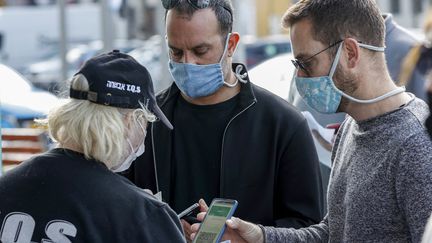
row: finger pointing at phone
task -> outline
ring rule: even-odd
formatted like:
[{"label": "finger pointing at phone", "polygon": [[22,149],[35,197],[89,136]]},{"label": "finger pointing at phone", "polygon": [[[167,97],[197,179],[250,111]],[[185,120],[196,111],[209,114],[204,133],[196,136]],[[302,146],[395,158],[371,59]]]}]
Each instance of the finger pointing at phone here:
[{"label": "finger pointing at phone", "polygon": [[[206,212],[208,211],[208,207],[204,199],[200,199],[198,203],[199,203],[200,207],[200,211],[202,212]],[[202,221],[201,219],[200,221]]]},{"label": "finger pointing at phone", "polygon": [[[200,206],[200,213],[197,214],[197,217],[198,221],[202,222],[205,217],[206,214],[208,210],[208,207],[204,199],[200,199],[198,202]],[[195,236],[199,229],[200,225],[200,223],[196,223],[191,226],[191,231],[192,231],[191,235],[188,236],[188,238],[193,240]]]}]

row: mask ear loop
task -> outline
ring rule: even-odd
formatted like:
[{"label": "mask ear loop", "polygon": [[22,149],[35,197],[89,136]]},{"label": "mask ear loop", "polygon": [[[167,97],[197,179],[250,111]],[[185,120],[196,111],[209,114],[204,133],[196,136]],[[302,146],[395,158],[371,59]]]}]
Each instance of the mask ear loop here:
[{"label": "mask ear loop", "polygon": [[[243,74],[244,75],[240,74],[243,68],[243,66],[242,65],[238,65],[236,68],[234,75],[236,76],[236,82],[232,84],[228,83],[224,81],[224,85],[231,88],[235,87],[238,83],[239,81],[243,83],[247,83],[247,81],[243,79],[247,76],[247,73]],[[226,53],[226,52],[228,48],[229,39],[231,35],[231,33],[229,33],[227,37],[224,49],[224,52],[220,60],[220,64],[222,61],[222,59]],[[236,46],[233,53],[236,51],[237,47],[238,46]]]},{"label": "mask ear loop", "polygon": [[235,75],[239,81],[243,83],[247,83],[246,77],[247,79],[248,73],[246,72],[245,71],[242,75],[243,67],[242,65],[240,65],[236,66],[236,67],[234,76]]},{"label": "mask ear loop", "polygon": [[339,46],[334,60],[330,71],[329,76],[331,78],[333,78],[333,76],[337,67],[337,66],[339,62],[340,57],[342,48],[344,42],[341,42]]},{"label": "mask ear loop", "polygon": [[224,82],[225,85],[231,88],[236,86],[240,80],[241,83],[247,83],[247,80],[245,79],[248,75],[247,72],[246,72],[242,74],[241,73],[243,69],[243,67],[242,65],[238,65],[235,70],[234,76],[235,74],[236,78],[236,82],[232,84],[230,84],[226,82]]},{"label": "mask ear loop", "polygon": [[[329,76],[330,77],[332,82],[331,83],[334,89],[346,98],[358,103],[365,104],[374,103],[383,100],[387,98],[403,92],[405,92],[405,87],[399,87],[387,93],[375,98],[368,100],[363,100],[355,98],[345,93],[336,87],[332,78],[336,68],[339,61],[341,51],[343,43],[344,42],[342,42],[339,47],[336,55],[335,60],[332,66]],[[359,42],[359,46],[368,49],[379,52],[384,52],[385,48],[386,47],[378,47],[360,43]]]},{"label": "mask ear loop", "polygon": [[[138,124],[141,128],[143,132],[143,139],[142,143],[144,143],[146,135],[147,135],[146,128],[145,130],[144,126],[140,120],[140,117],[135,113],[142,111],[143,108],[139,109],[135,109],[133,112],[133,119],[135,119]],[[132,149],[132,152],[136,152],[135,151],[132,146],[130,141],[128,137],[127,139]]]},{"label": "mask ear loop", "polygon": [[219,63],[221,63],[223,59],[223,58],[225,55],[228,49],[229,40],[231,36],[231,32],[230,34],[229,32],[226,38],[224,47],[224,51],[222,55],[219,60]]},{"label": "mask ear loop", "polygon": [[[224,82],[225,85],[231,88],[236,86],[240,80],[241,83],[247,83],[246,76],[247,78],[248,74],[249,73],[245,72],[242,75],[241,72],[243,71],[243,67],[242,65],[238,65],[235,70],[234,74],[236,77],[236,82],[232,84],[230,84],[226,82]],[[224,53],[222,56],[220,61],[222,61],[222,59],[226,52],[228,48],[229,39],[231,35],[231,33],[229,33],[226,41]],[[238,46],[236,46],[233,52],[234,54],[236,51]]]},{"label": "mask ear loop", "polygon": [[131,152],[134,153],[135,153],[135,151],[129,138],[127,138],[127,141],[131,149]]},{"label": "mask ear loop", "polygon": [[[144,126],[140,120],[139,118],[137,121],[139,126],[140,126],[143,132],[143,144],[145,139],[145,138],[147,134],[147,132],[145,128],[144,127]],[[146,119],[145,117],[142,119]],[[148,125],[148,122],[147,123]]]},{"label": "mask ear loop", "polygon": [[374,46],[361,43],[358,43],[360,47],[361,47],[371,50],[378,52],[384,52],[386,47],[387,46],[379,47]]}]

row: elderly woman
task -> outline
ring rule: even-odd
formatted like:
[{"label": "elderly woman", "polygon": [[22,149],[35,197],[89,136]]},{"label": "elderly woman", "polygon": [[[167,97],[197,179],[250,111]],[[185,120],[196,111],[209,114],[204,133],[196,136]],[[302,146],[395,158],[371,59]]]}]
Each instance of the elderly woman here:
[{"label": "elderly woman", "polygon": [[114,173],[126,170],[134,159],[144,152],[144,141],[147,123],[159,119],[171,130],[172,126],[156,104],[151,78],[148,71],[128,55],[114,51],[107,54],[103,54],[87,61],[79,72],[72,78],[70,88],[70,98],[64,103],[50,112],[46,120],[50,135],[58,143],[58,147],[26,161],[0,178],[0,242],[184,242],[182,229],[176,214],[164,203],[157,200],[151,195],[133,185],[125,178]]}]

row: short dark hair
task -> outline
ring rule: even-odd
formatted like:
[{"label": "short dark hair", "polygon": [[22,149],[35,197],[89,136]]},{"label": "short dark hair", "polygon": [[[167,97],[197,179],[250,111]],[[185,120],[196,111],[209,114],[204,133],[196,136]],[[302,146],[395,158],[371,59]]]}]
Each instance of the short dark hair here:
[{"label": "short dark hair", "polygon": [[330,45],[342,39],[349,37],[355,38],[365,44],[377,46],[384,46],[385,32],[384,20],[374,0],[301,0],[289,8],[284,15],[282,19],[282,23],[285,28],[289,28],[298,21],[305,19],[311,20],[312,26],[312,35],[314,39],[323,43],[323,44]]},{"label": "short dark hair", "polygon": [[[224,37],[229,33],[232,32],[233,22],[233,9],[232,5],[231,0],[209,0],[208,8],[212,9],[215,13],[216,17],[218,21],[221,35]],[[198,9],[193,6],[186,0],[179,0],[179,3],[170,10],[174,10],[182,14],[187,14],[190,18]],[[167,14],[168,10],[166,10],[165,15],[165,19]]]}]

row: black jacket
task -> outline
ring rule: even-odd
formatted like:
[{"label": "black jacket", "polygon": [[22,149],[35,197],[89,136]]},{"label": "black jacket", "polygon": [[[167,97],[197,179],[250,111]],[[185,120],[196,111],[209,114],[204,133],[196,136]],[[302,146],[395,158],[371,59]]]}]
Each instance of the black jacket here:
[{"label": "black jacket", "polygon": [[134,185],[125,178],[112,172],[103,164],[97,161],[84,159],[84,155],[67,149],[56,148],[22,163],[16,168],[0,176],[0,222],[3,226],[0,231],[0,242],[80,242],[103,243],[186,242],[177,216],[165,203],[159,202],[155,198]]},{"label": "black jacket", "polygon": [[[252,222],[260,224],[300,228],[318,222],[322,219],[323,208],[321,179],[318,160],[313,142],[305,118],[287,102],[266,90],[252,84],[249,82],[242,84],[235,114],[227,124],[223,137],[220,163],[220,195],[214,195],[224,198],[236,199],[239,203],[235,216]],[[126,176],[140,187],[162,192],[164,201],[170,203],[171,178],[172,132],[158,122],[150,126],[146,140],[146,152],[137,159]],[[174,83],[170,88],[158,96],[159,105],[168,118],[172,121],[174,105],[180,94],[178,89]],[[239,64],[233,64],[233,70]]]}]

